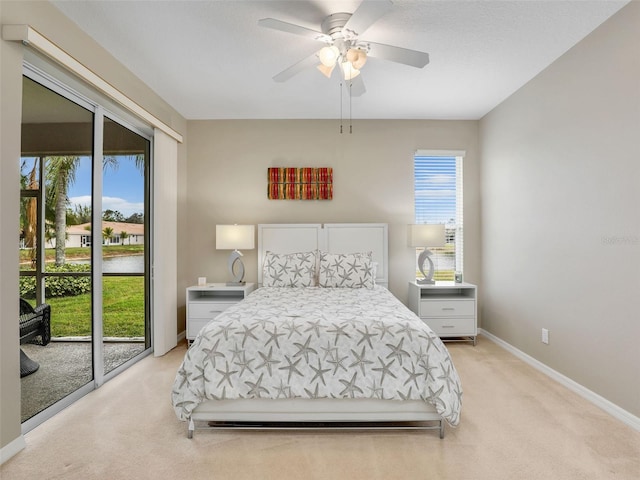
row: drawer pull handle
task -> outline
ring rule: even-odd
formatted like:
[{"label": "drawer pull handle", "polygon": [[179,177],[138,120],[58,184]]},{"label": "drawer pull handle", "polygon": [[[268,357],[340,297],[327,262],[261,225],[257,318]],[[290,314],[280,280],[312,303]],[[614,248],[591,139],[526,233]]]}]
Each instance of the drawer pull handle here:
[{"label": "drawer pull handle", "polygon": [[442,310],[445,311],[453,311],[456,309],[453,307],[443,307]]},{"label": "drawer pull handle", "polygon": [[455,326],[451,325],[443,325],[442,328],[455,328]]}]

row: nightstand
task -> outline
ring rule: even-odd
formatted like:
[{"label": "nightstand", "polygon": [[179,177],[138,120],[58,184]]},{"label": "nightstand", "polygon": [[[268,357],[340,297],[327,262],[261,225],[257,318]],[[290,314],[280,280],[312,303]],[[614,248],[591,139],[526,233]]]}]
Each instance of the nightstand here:
[{"label": "nightstand", "polygon": [[415,282],[409,282],[409,308],[415,313],[441,338],[445,341],[471,341],[475,347],[477,335],[477,287],[469,283],[439,282],[432,285],[423,285]]},{"label": "nightstand", "polygon": [[215,318],[226,309],[242,300],[255,289],[255,283],[249,283],[239,286],[228,286],[223,283],[212,283],[202,286],[191,286],[186,289],[186,338],[189,343],[193,341],[201,329],[210,321]]}]

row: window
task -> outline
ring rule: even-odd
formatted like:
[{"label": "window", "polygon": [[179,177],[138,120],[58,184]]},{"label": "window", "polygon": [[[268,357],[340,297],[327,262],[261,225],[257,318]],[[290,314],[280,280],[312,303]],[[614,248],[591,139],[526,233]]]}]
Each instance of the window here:
[{"label": "window", "polygon": [[[453,281],[455,272],[463,272],[463,168],[463,162],[464,152],[456,151],[417,151],[414,158],[415,224],[445,224],[446,243],[445,247],[429,248],[434,254],[433,260],[435,268],[434,277],[435,281]],[[419,255],[421,248],[415,254]]]}]

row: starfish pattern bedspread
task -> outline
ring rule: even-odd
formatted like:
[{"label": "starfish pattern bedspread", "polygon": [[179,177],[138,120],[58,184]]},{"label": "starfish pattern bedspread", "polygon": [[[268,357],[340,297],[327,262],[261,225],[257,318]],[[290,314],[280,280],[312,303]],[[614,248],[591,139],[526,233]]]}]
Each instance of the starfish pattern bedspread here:
[{"label": "starfish pattern bedspread", "polygon": [[202,329],[187,352],[176,376],[172,391],[172,403],[178,419],[187,420],[198,404],[208,399],[258,398],[375,398],[393,400],[422,400],[435,406],[438,413],[452,426],[459,423],[462,395],[460,380],[448,351],[432,330],[384,287],[376,286],[372,289],[360,288],[259,288],[242,301],[226,310]]}]

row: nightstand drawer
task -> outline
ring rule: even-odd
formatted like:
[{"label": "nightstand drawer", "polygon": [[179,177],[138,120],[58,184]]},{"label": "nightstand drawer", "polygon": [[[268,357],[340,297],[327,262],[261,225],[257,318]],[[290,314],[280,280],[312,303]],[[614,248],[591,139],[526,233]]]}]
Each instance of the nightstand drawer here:
[{"label": "nightstand drawer", "polygon": [[186,337],[188,342],[193,341],[202,328],[208,323],[230,307],[240,302],[255,289],[255,284],[251,283],[247,283],[242,285],[227,285],[223,283],[212,283],[204,285],[193,286],[186,288],[186,308],[187,312],[186,325]]},{"label": "nightstand drawer", "polygon": [[438,317],[449,316],[453,317],[460,316],[475,316],[475,302],[472,298],[468,300],[464,299],[440,300],[420,300],[420,317]]},{"label": "nightstand drawer", "polygon": [[201,319],[192,319],[187,322],[187,339],[193,340],[197,335],[202,328],[212,320],[211,318],[203,318]]},{"label": "nightstand drawer", "polygon": [[476,335],[475,326],[476,326],[474,317],[468,318],[421,318],[438,336],[463,336]]},{"label": "nightstand drawer", "polygon": [[411,310],[434,331],[436,335],[448,341],[471,341],[475,346],[477,335],[477,287],[471,283],[437,282],[433,284],[422,284],[412,281],[409,285],[409,298],[408,305]]},{"label": "nightstand drawer", "polygon": [[237,303],[238,302],[221,303],[223,302],[194,302],[189,304],[189,319],[212,319],[228,308]]}]

